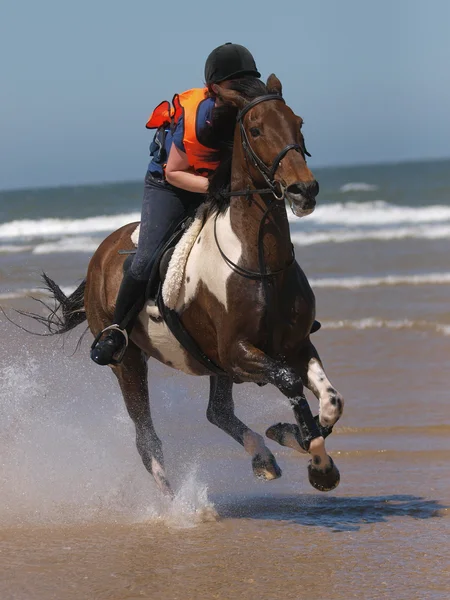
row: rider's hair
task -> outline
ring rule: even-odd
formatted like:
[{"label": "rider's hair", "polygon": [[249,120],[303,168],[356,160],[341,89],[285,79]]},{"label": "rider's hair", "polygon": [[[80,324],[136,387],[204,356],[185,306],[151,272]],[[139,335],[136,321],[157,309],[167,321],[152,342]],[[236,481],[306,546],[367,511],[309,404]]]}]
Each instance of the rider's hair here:
[{"label": "rider's hair", "polygon": [[[220,212],[226,209],[229,204],[229,198],[225,194],[230,191],[231,171],[231,162],[233,149],[234,135],[238,110],[235,106],[224,104],[213,108],[211,127],[206,145],[215,149],[210,152],[209,160],[219,161],[219,166],[211,176],[209,187],[209,199],[211,203],[211,210]],[[251,100],[257,97],[267,95],[269,92],[265,84],[259,79],[255,77],[243,77],[232,80],[228,88],[237,92],[247,100]]]}]

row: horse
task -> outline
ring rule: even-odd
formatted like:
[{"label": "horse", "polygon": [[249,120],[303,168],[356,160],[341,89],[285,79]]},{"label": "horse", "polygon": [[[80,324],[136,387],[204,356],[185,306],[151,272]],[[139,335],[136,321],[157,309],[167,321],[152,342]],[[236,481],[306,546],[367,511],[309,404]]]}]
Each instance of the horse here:
[{"label": "horse", "polygon": [[[173,498],[173,492],[164,468],[162,444],[154,428],[150,409],[147,362],[150,357],[190,375],[210,377],[210,390],[206,418],[240,443],[250,456],[254,475],[265,480],[277,479],[283,473],[261,435],[253,431],[235,415],[232,391],[234,383],[252,382],[261,386],[271,383],[287,398],[293,410],[296,424],[279,423],[267,429],[266,436],[279,444],[310,455],[308,474],[311,485],[322,492],[334,489],[340,481],[339,471],[325,448],[325,439],[343,412],[344,400],[328,379],[310,335],[315,318],[315,297],[306,277],[294,256],[287,215],[286,200],[298,218],[310,214],[315,208],[318,185],[306,162],[307,151],[301,129],[302,121],[283,100],[281,82],[273,73],[265,84],[260,81],[220,91],[219,101],[233,113],[231,143],[223,147],[221,165],[211,177],[208,209],[203,226],[187,258],[175,311],[187,332],[210,363],[201,361],[186,350],[174,336],[156,307],[147,301],[132,332],[122,362],[110,366],[118,381],[128,413],[135,425],[137,448],[143,463],[163,494]],[[55,282],[46,276],[46,282],[63,313],[54,333],[64,333],[85,320],[94,336],[112,322],[115,300],[123,274],[124,252],[133,250],[132,236],[138,223],[130,223],[111,233],[100,245],[90,260],[86,277],[72,295],[66,296]],[[319,413],[314,418],[304,393],[305,385],[319,400]]]}]

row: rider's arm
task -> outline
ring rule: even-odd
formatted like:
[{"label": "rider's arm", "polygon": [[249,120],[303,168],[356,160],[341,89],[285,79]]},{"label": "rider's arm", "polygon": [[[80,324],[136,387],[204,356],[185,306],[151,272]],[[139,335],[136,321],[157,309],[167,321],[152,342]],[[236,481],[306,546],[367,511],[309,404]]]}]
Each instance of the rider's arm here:
[{"label": "rider's arm", "polygon": [[189,164],[186,153],[179,149],[175,143],[173,143],[170,150],[165,172],[166,179],[171,185],[191,192],[207,194],[209,182],[207,178],[200,175],[195,174]]}]

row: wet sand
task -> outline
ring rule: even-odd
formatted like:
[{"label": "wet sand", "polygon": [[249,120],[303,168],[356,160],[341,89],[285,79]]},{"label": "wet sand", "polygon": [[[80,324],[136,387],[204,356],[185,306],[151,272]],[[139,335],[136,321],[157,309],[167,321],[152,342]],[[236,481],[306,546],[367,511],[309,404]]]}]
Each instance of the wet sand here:
[{"label": "wet sand", "polygon": [[[367,497],[320,500],[300,496],[276,497],[246,501],[242,517],[236,518],[241,509],[236,504],[220,522],[202,524],[192,529],[171,529],[162,524],[82,526],[53,529],[15,529],[2,532],[2,555],[9,554],[8,567],[1,584],[2,598],[71,599],[87,598],[123,600],[139,598],[180,599],[246,598],[289,599],[312,598],[394,598],[406,600],[448,598],[448,525],[445,532],[437,503],[409,496],[396,495],[391,497]],[[325,511],[327,524],[314,525],[314,521],[321,521]]]},{"label": "wet sand", "polygon": [[[278,481],[264,483],[253,480],[248,458],[240,447],[205,420],[207,381],[180,375],[153,362],[151,372],[154,415],[165,448],[167,467],[179,495],[171,507],[160,499],[135,450],[133,430],[111,375],[89,363],[86,341],[82,351],[71,357],[74,341],[62,350],[58,342],[28,337],[7,324],[3,345],[2,502],[0,512],[0,596],[1,600],[100,599],[271,599],[334,598],[421,600],[450,598],[450,434],[447,374],[448,338],[435,332],[410,329],[327,330],[315,337],[330,377],[347,399],[345,416],[326,445],[341,471],[341,486],[330,494],[317,494],[308,484],[306,473],[307,458],[269,442],[284,473]],[[235,396],[239,416],[260,432],[279,420],[293,420],[288,406],[275,389],[237,386]]]}]

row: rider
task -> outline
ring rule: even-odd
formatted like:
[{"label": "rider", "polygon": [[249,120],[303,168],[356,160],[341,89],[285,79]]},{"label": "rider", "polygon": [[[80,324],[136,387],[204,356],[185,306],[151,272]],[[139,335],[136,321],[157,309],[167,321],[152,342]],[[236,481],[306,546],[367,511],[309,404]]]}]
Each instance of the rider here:
[{"label": "rider", "polygon": [[155,108],[146,126],[150,129],[158,128],[150,148],[151,159],[146,176],[138,246],[131,265],[124,275],[117,298],[112,325],[101,332],[92,345],[91,359],[98,364],[105,365],[120,361],[126,348],[128,336],[143,305],[145,292],[160,250],[173,232],[177,224],[188,214],[194,211],[205,199],[209,184],[208,176],[219,164],[207,156],[212,156],[210,138],[212,111],[217,102],[213,86],[227,87],[229,81],[246,77],[260,78],[253,56],[246,48],[237,44],[227,43],[214,49],[208,57],[205,66],[205,88],[196,88],[175,96],[173,109],[168,102],[163,102]]}]

